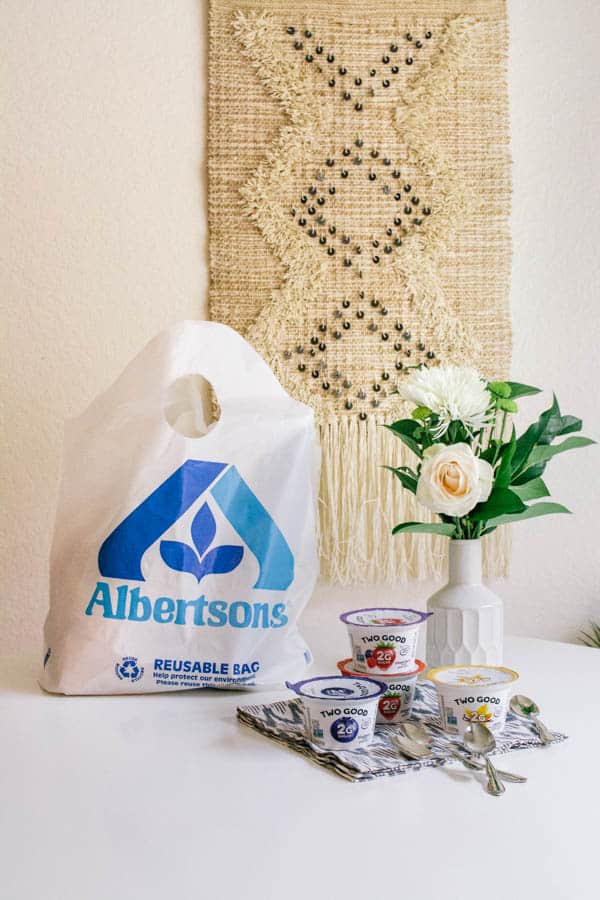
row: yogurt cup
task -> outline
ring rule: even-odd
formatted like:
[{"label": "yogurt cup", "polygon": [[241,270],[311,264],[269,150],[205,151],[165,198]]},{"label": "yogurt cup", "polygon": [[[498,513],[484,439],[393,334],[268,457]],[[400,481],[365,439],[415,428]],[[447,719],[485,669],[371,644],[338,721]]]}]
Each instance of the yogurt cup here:
[{"label": "yogurt cup", "polygon": [[344,613],[339,617],[346,625],[350,640],[352,652],[352,667],[355,672],[373,675],[387,675],[408,673],[415,668],[416,647],[420,625],[432,614],[409,609],[384,607],[360,609]]},{"label": "yogurt cup", "polygon": [[309,740],[325,749],[357,750],[369,744],[373,735],[377,712],[377,702],[386,689],[386,685],[369,678],[359,677],[347,677],[340,675],[310,678],[294,684],[286,682],[287,687],[292,690],[302,698],[304,708],[306,731]]},{"label": "yogurt cup", "polygon": [[[386,685],[386,692],[378,698],[376,724],[394,724],[408,718],[411,713],[417,678],[425,667],[425,663],[419,660],[415,660],[415,666],[412,671],[396,675],[384,675],[378,676],[378,681]],[[356,677],[356,672],[352,670],[352,658],[337,662],[341,674],[350,677]]]},{"label": "yogurt cup", "polygon": [[516,671],[503,667],[465,665],[434,668],[427,673],[427,678],[434,682],[438,695],[441,722],[445,731],[452,734],[463,735],[468,725],[474,722],[484,723],[493,733],[499,734],[504,728],[508,704],[508,696],[514,683],[520,677]]}]

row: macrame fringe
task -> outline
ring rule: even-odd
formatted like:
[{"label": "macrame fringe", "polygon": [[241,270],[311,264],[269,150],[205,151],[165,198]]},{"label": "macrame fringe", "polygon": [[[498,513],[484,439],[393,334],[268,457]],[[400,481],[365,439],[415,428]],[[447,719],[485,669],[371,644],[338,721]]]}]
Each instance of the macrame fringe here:
[{"label": "macrame fringe", "polygon": [[[393,526],[404,521],[430,521],[435,520],[384,466],[414,465],[414,455],[383,427],[383,417],[371,417],[366,421],[337,417],[321,423],[322,476],[319,505],[320,545],[322,576],[327,580],[345,585],[360,583],[387,583],[443,577],[446,571],[447,539],[436,535],[401,534],[390,538]],[[489,578],[507,575],[510,544],[508,529],[501,528],[483,540],[484,572]]]}]

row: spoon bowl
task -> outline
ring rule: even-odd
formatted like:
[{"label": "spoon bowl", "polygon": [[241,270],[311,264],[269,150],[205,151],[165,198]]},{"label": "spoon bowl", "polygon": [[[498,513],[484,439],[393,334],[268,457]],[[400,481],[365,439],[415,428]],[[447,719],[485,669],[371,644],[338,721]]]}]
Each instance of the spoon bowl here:
[{"label": "spoon bowl", "polygon": [[463,738],[464,745],[472,753],[483,756],[485,762],[488,778],[486,789],[491,795],[498,796],[505,792],[505,788],[503,784],[500,780],[497,772],[487,755],[495,749],[496,743],[494,736],[490,730],[483,723],[474,722],[469,725],[465,731]]},{"label": "spoon bowl", "polygon": [[399,734],[394,736],[393,741],[402,754],[410,759],[417,760],[425,759],[431,756],[431,751],[427,746],[415,742],[403,735]]},{"label": "spoon bowl", "polygon": [[540,710],[535,701],[525,695],[517,694],[510,699],[509,707],[512,713],[518,717],[527,720],[532,724],[541,740],[542,744],[547,745],[552,743],[553,739],[551,734],[547,728],[539,718]]},{"label": "spoon bowl", "polygon": [[483,723],[473,722],[466,728],[463,740],[465,747],[474,753],[484,755],[493,751],[496,746],[496,741],[491,731]]},{"label": "spoon bowl", "polygon": [[[398,747],[404,755],[414,758],[422,759],[431,754],[432,736],[422,724],[413,722],[403,722],[400,727],[400,734],[396,736],[395,740]],[[450,755],[462,763],[466,768],[477,771],[486,767],[483,763],[474,761],[472,758],[468,758],[456,749],[454,744],[447,748]],[[527,779],[522,776],[497,770],[501,779],[519,783],[524,783]]]},{"label": "spoon bowl", "polygon": [[430,747],[432,739],[430,735],[424,726],[418,723],[408,722],[403,722],[400,727],[400,730],[407,739],[418,745],[426,748]]},{"label": "spoon bowl", "polygon": [[540,714],[539,706],[530,698],[524,695],[516,694],[510,700],[510,707],[511,711],[518,715],[526,717],[536,716]]}]

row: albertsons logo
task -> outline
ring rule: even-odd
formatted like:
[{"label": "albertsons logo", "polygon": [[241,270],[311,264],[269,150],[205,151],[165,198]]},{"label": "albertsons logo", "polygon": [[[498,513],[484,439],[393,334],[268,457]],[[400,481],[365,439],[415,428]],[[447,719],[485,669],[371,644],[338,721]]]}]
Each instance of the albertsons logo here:
[{"label": "albertsons logo", "polygon": [[[98,569],[104,578],[137,583],[146,581],[142,569],[143,556],[152,548],[154,572],[157,559],[168,570],[188,574],[200,588],[205,577],[230,573],[240,566],[247,552],[258,562],[258,576],[252,586],[254,590],[284,592],[294,580],[294,557],[284,536],[268,512],[240,475],[234,465],[189,459],[164,481],[118,525],[104,541],[98,555]],[[204,594],[189,600],[189,587],[185,588],[188,599],[161,596],[153,599],[141,593],[142,587],[126,584],[112,585],[105,581],[99,581],[85,611],[87,615],[100,614],[105,618],[145,621],[151,618],[160,625],[165,623],[262,628],[281,627],[287,623],[286,603],[250,603],[244,598],[218,597],[207,600]],[[184,540],[171,540],[164,535],[188,512],[192,518]],[[216,515],[222,515],[228,524],[226,542],[218,540]],[[218,589],[218,582],[213,582],[213,590]]]},{"label": "albertsons logo", "polygon": [[[121,522],[102,544],[98,559],[100,573],[106,577],[145,581],[141,567],[142,556],[207,491],[248,549],[258,561],[260,572],[254,587],[283,591],[292,583],[294,572],[294,559],[286,540],[269,514],[241,477],[236,468],[223,463],[188,460]],[[241,563],[245,547],[230,545],[213,546],[216,529],[215,518],[205,502],[198,510],[191,527],[192,544],[165,540],[160,541],[160,553],[165,564],[172,569],[193,574],[199,583],[209,573],[220,574],[230,572]]]},{"label": "albertsons logo", "polygon": [[115,667],[115,673],[120,680],[126,680],[131,683],[135,683],[141,679],[144,673],[144,668],[139,666],[138,663],[137,658],[129,656],[130,657],[123,657],[120,663],[117,663]]}]

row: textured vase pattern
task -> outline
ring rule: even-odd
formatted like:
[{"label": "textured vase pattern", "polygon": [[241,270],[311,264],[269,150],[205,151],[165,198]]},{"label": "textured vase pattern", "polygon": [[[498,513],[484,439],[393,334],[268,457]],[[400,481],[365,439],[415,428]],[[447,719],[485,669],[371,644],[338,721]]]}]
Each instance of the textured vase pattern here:
[{"label": "textured vase pattern", "polygon": [[448,555],[449,583],[428,600],[428,611],[433,613],[427,624],[427,639],[426,662],[430,666],[473,664],[501,665],[503,642],[503,605],[501,599],[482,583],[482,542],[478,540],[454,540],[449,542]]},{"label": "textured vase pattern", "polygon": [[451,609],[436,609],[428,625],[426,658],[429,665],[444,665],[477,664],[498,665],[502,664],[503,629],[503,610],[501,606],[475,608],[467,610]]}]

